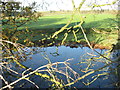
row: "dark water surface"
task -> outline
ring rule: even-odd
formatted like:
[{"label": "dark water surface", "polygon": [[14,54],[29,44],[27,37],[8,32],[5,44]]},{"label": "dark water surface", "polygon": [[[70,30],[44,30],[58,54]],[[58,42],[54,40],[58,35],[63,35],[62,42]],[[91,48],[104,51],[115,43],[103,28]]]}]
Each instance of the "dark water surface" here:
[{"label": "dark water surface", "polygon": [[[108,61],[103,58],[98,58],[99,56],[99,54],[98,54],[89,48],[88,47],[84,47],[72,48],[64,46],[53,46],[51,47],[46,47],[42,48],[38,47],[32,47],[38,50],[37,53],[34,54],[29,56],[30,57],[32,57],[32,59],[28,59],[27,61],[23,62],[23,64],[30,68],[34,69],[33,70],[41,66],[49,63],[50,62],[43,57],[45,57],[49,58],[51,63],[58,62],[63,62],[69,59],[73,59],[67,62],[71,63],[70,64],[69,66],[76,72],[79,74],[79,77],[91,71],[92,70],[97,70],[97,69],[102,67],[108,63],[110,62]],[[114,64],[109,66],[103,69],[88,76],[83,79],[72,85],[72,87],[83,88],[113,88],[115,87],[115,83],[117,79],[116,75],[115,77],[114,68],[117,66]],[[46,81],[43,79],[37,76],[31,79],[39,86],[43,88],[46,88],[50,86],[51,84],[50,82]],[[66,78],[65,76],[57,73],[58,76],[66,83],[67,83]],[[105,53],[107,53],[108,50],[102,49],[104,50],[97,49],[95,50],[102,54]],[[65,65],[59,65],[59,68],[63,68],[61,70],[65,71]],[[85,83],[88,83],[95,79],[96,78],[97,78],[94,82],[89,85],[85,85]],[[25,84],[24,87],[30,87],[30,86],[29,82],[28,84]],[[73,77],[75,78],[73,74],[71,73],[69,73],[71,77]],[[83,72],[86,70],[88,70],[88,72]],[[28,49],[27,51],[29,51]]]},{"label": "dark water surface", "polygon": [[[69,64],[68,66],[76,72],[76,74],[71,71],[70,69],[66,69],[66,66],[63,64],[58,64],[58,66],[52,66],[65,73],[69,73],[67,74],[74,79],[74,80],[94,70],[96,70],[104,66],[105,65],[110,63],[111,62],[101,57],[100,56],[99,54],[92,50],[88,47],[80,46],[74,47],[66,46],[62,45],[63,46],[40,47],[32,47],[24,48],[24,49],[26,52],[26,54],[30,52],[32,51],[30,50],[34,50],[34,53],[27,56],[29,57],[24,61],[21,62],[21,63],[29,68],[33,68],[31,69],[34,70],[40,67],[49,63],[62,62],[68,62]],[[118,72],[116,72],[117,70],[116,71],[117,64],[113,63],[115,64],[111,64],[104,68],[94,73],[93,73],[78,81],[74,84],[69,87],[84,88],[114,88],[116,87],[116,83],[119,79],[119,77],[117,75]],[[52,84],[51,82],[36,75],[31,75],[30,78],[30,80],[34,82],[41,88],[49,88]],[[22,80],[15,84],[15,88],[19,87],[26,88],[35,87],[35,86],[26,80]],[[23,73],[25,69],[23,69],[17,66],[16,63],[12,63],[11,67],[14,71],[15,70],[20,73]],[[66,84],[68,83],[67,79],[65,75],[59,73],[55,73],[60,80]],[[12,82],[19,79],[11,75],[10,74],[6,74],[6,78],[8,76],[7,80],[11,82]],[[108,54],[108,50],[106,49],[94,49],[101,54],[104,54],[106,57]],[[39,73],[41,73],[45,74],[50,75],[50,74],[44,71],[43,71]],[[114,55],[110,55],[109,58],[113,59],[114,57]],[[29,73],[29,71],[26,71],[25,74]],[[48,68],[46,68],[41,69],[44,70]],[[67,60],[69,61],[66,61]],[[89,83],[91,84],[88,84]]]}]

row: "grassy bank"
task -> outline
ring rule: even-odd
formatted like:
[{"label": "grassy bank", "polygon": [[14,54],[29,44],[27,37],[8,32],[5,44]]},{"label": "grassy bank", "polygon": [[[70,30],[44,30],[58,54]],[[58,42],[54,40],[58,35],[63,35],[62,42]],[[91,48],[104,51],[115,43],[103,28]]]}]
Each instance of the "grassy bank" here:
[{"label": "grassy bank", "polygon": [[[80,14],[80,15],[77,13],[76,13],[71,23],[71,25],[75,25],[80,22],[80,16],[84,16],[86,17],[85,19],[84,28],[94,28],[92,27],[97,28],[111,28],[115,27],[117,23],[116,14],[103,13],[101,14],[102,13],[97,14],[99,13],[94,13]],[[30,28],[31,29],[37,30],[38,29],[42,29],[53,28],[51,29],[61,28],[63,26],[70,20],[72,13],[62,13],[58,14],[54,13],[55,14],[49,14],[39,18],[40,19],[36,22],[31,21],[31,23],[27,24],[22,27],[18,28],[20,29],[24,29],[24,26],[26,26]]]},{"label": "grassy bank", "polygon": [[[104,45],[102,46],[107,46],[111,47],[112,45],[117,43],[118,33],[116,27],[118,23],[116,16],[116,14],[110,13],[83,13],[79,15],[80,14],[76,13],[70,25],[73,26],[79,23],[80,21],[80,16],[84,16],[86,17],[83,26],[86,30],[86,33],[88,38],[90,42],[94,42],[100,44]],[[40,17],[38,21],[34,22],[32,21],[24,26],[19,28],[19,30],[23,30],[27,26],[31,34],[30,35],[25,35],[21,36],[21,39],[25,37],[26,36],[29,38],[31,38],[32,41],[37,41],[43,38],[46,38],[53,34],[54,32],[58,30],[62,27],[68,22],[71,17],[72,13],[71,12],[65,13],[60,13],[56,12],[58,13],[45,13],[43,17]],[[83,34],[82,35],[81,31],[80,29],[78,33],[76,33],[77,37],[77,39],[81,41],[85,41]],[[67,37],[66,41],[75,41],[73,33],[69,33],[68,37]],[[62,40],[64,37],[64,32],[59,35],[58,36],[57,40]],[[90,28],[98,28],[94,30]]]}]

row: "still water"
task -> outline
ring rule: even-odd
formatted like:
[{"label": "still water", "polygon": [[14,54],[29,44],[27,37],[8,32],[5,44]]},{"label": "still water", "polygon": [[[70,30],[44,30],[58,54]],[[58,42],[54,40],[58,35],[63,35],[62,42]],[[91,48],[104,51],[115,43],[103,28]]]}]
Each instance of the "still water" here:
[{"label": "still water", "polygon": [[[87,47],[82,47],[72,48],[68,46],[53,46],[51,47],[46,47],[42,48],[38,47],[31,47],[33,48],[31,49],[35,49],[36,53],[33,54],[28,56],[28,58],[26,61],[22,62],[22,64],[28,67],[33,69],[34,70],[39,67],[47,64],[51,62],[52,63],[59,62],[63,62],[67,60],[70,60],[67,62],[71,63],[69,65],[70,69],[71,67],[75,72],[79,73],[75,76],[69,71],[68,70],[69,75],[75,79],[76,79],[79,77],[80,77],[93,70],[97,70],[110,62],[103,58],[100,58],[98,53],[94,52],[94,51]],[[90,75],[85,77],[85,78],[80,80],[74,84],[69,87],[86,88],[113,88],[115,87],[115,83],[117,80],[117,78],[114,72],[114,68],[117,66],[114,64],[113,64],[98,71]],[[42,88],[46,88],[50,87],[51,83],[46,80],[43,79],[38,76],[33,76],[35,77],[31,77],[31,80],[35,82],[38,86]],[[57,73],[58,77],[65,83],[68,83],[66,78],[64,75],[60,74]],[[30,87],[35,86],[27,82],[23,81],[20,82],[22,83],[26,83],[21,87]],[[107,56],[107,51],[109,50],[103,49],[104,50],[96,49],[95,50],[102,54],[106,54]],[[65,65],[62,64],[58,66],[59,69],[65,72],[66,68],[65,69]],[[26,51],[29,51],[31,48],[27,48]],[[18,84],[15,86],[17,87],[20,85]],[[89,85],[87,84],[90,83]]]}]

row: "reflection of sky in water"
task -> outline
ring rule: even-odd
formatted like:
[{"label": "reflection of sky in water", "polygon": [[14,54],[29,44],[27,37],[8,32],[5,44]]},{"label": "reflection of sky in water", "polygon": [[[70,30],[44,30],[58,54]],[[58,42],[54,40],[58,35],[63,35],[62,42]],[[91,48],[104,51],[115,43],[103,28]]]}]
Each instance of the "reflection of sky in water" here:
[{"label": "reflection of sky in water", "polygon": [[[60,62],[70,59],[74,59],[70,61],[69,60],[70,65],[74,70],[80,74],[80,76],[84,75],[86,73],[81,72],[81,69],[84,70],[87,68],[88,64],[94,65],[89,68],[91,69],[95,69],[95,70],[103,66],[104,66],[105,62],[105,59],[98,59],[95,61],[91,60],[87,60],[87,59],[94,57],[90,55],[98,55],[97,53],[92,51],[92,50],[87,47],[79,48],[81,47],[77,48],[73,48],[62,46],[57,47],[53,46],[54,47],[39,48],[40,53],[37,53],[32,55],[32,59],[28,59],[25,63],[24,61],[23,64],[34,69],[35,69],[41,66],[42,65],[48,64],[48,61],[41,55],[47,55],[53,64],[53,62]],[[111,76],[113,75],[111,75],[108,77],[107,78],[104,74],[103,76],[99,76],[101,77],[99,78],[89,86],[86,86],[89,87],[98,87],[96,88],[103,87],[113,87],[113,85],[111,86],[105,86],[108,85],[111,83]],[[88,82],[90,80],[94,80],[92,79],[91,78],[91,77],[98,74],[98,73],[109,72],[109,67],[107,67],[102,70],[104,71],[100,71],[90,75],[86,78],[83,80],[81,80],[75,84],[73,85],[76,87],[84,87],[82,88],[86,87],[82,82]],[[103,53],[108,50],[102,50],[96,49],[98,52]],[[80,63],[82,62],[88,62],[86,63]],[[62,78],[65,79],[65,77]],[[94,56],[97,57],[99,56]],[[39,78],[38,79],[39,81]]]},{"label": "reflection of sky in water", "polygon": [[[38,65],[44,65],[48,63],[48,61],[41,55],[47,55],[51,61],[52,62],[59,62],[64,61],[70,59],[74,59],[69,62],[73,62],[70,64],[76,64],[87,59],[88,58],[92,57],[90,56],[93,55],[97,55],[97,53],[92,51],[92,50],[87,47],[79,48],[81,47],[77,48],[72,48],[63,46],[59,46],[58,49],[58,55],[55,53],[57,50],[56,51],[57,47],[50,47],[44,48],[40,48],[38,49],[42,52],[38,53],[37,53],[33,55],[32,56],[32,60],[27,60],[27,61],[22,64],[24,64],[28,66],[32,65],[30,64],[34,65],[33,68],[36,68],[40,66]],[[96,50],[102,53],[104,53],[105,50],[102,51],[98,49]],[[89,55],[90,53],[91,55]]]}]

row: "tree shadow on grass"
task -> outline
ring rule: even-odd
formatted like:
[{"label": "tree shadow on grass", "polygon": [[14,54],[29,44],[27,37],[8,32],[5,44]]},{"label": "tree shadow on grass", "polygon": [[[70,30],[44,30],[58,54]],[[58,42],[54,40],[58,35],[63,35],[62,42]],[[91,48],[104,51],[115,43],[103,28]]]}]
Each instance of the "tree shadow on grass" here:
[{"label": "tree shadow on grass", "polygon": [[85,28],[112,28],[116,27],[116,26],[118,22],[116,18],[106,18],[108,19],[98,20],[100,21],[95,21],[88,23],[84,23],[83,26]]},{"label": "tree shadow on grass", "polygon": [[[116,19],[108,18],[107,19],[103,19],[103,20],[96,21],[89,23],[85,23],[83,24],[83,28],[84,28],[86,33],[90,38],[92,36],[94,39],[93,35],[94,36],[92,33],[94,32],[90,32],[91,30],[91,28],[100,28],[101,30],[105,30],[110,31],[110,28],[114,28],[117,23],[117,20]],[[50,26],[46,26],[46,28],[39,30],[41,29],[38,29],[38,33],[40,31],[45,33],[43,34],[47,34],[48,32],[49,36],[51,33],[51,35],[55,32],[59,30],[61,30],[59,29],[65,25],[66,24],[56,24],[56,22],[60,22],[60,20],[66,19],[64,18],[56,18],[58,19],[52,18],[45,18],[47,19],[43,19],[39,20],[40,24],[42,22],[47,22],[42,24],[44,25],[48,25]],[[67,27],[71,26],[74,26],[80,22],[74,22],[72,23]],[[64,29],[63,34],[64,34],[64,31],[65,31],[66,32],[66,30],[65,30]],[[35,27],[34,29],[36,29]]]},{"label": "tree shadow on grass", "polygon": [[20,27],[20,30],[24,29],[24,26],[26,26],[32,30],[35,30],[40,29],[38,30],[43,29],[47,28],[45,29],[51,28],[55,28],[55,24],[58,22],[62,21],[63,20],[67,18],[40,18],[39,20],[35,22],[33,21],[32,21],[28,24],[24,25],[21,29]]},{"label": "tree shadow on grass", "polygon": [[[61,29],[65,24],[57,24],[57,22],[59,22],[64,19],[66,18],[41,18],[39,21],[31,23],[32,24],[28,26],[33,33],[32,33],[36,41],[37,40],[38,40],[43,37],[40,35],[42,34],[49,36],[54,34],[53,33]],[[98,37],[96,36],[95,36],[93,32],[90,31],[92,31],[91,28],[100,28],[101,30],[105,30],[109,31],[111,27],[112,29],[112,27],[114,28],[118,21],[117,20],[117,19],[108,18],[106,19],[101,20],[97,21],[94,21],[89,23],[85,23],[83,24],[83,28],[84,28],[87,35],[90,39],[91,41],[93,38],[93,41],[95,37]],[[79,23],[80,22],[74,22],[72,23],[67,27],[72,26],[73,26]],[[81,37],[83,36],[81,32],[81,36],[79,33],[78,37],[79,35],[80,37],[77,38],[79,39],[83,38],[82,39],[85,37]],[[65,30],[61,33],[59,34],[61,35],[65,35],[63,34],[67,31]],[[41,25],[43,25],[44,28],[43,29]],[[69,36],[71,37],[70,34]],[[30,26],[32,27],[29,27]]]},{"label": "tree shadow on grass", "polygon": [[[109,29],[113,28],[112,29],[116,28],[116,26],[117,26],[119,21],[115,18],[106,18],[108,19],[98,20],[100,21],[95,21],[88,23],[84,22],[82,25],[84,29],[87,29],[88,33],[90,29],[91,31],[91,28],[97,28],[101,30],[108,30],[109,32]],[[58,29],[58,28],[62,27],[66,24],[54,24],[54,25],[56,29],[57,31]],[[74,26],[80,23],[81,22],[74,22],[72,23],[67,27],[71,26]]]}]

